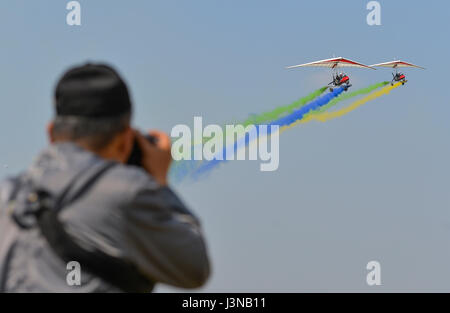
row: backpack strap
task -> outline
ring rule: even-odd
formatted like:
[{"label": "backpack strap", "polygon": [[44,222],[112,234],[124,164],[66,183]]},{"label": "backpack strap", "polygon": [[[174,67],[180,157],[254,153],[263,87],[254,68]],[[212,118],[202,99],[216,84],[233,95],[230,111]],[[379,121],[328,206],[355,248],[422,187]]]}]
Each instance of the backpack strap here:
[{"label": "backpack strap", "polygon": [[48,192],[37,190],[36,189],[31,197],[35,199],[35,204],[38,209],[33,211],[36,217],[37,225],[53,251],[65,262],[75,261],[79,262],[83,270],[126,292],[148,292],[153,289],[154,283],[141,274],[135,266],[131,263],[108,254],[98,249],[88,250],[79,245],[66,230],[63,224],[58,217],[60,212],[69,205],[80,198],[94,185],[97,180],[117,163],[112,162],[105,162],[92,174],[85,181],[80,187],[75,188],[82,175],[79,172],[55,200]]},{"label": "backpack strap", "polygon": [[[4,293],[7,292],[6,287],[6,283],[7,271],[13,255],[14,246],[16,245],[16,239],[20,230],[19,226],[6,219],[0,222],[0,231],[1,235],[0,250],[0,254],[2,257],[0,260],[0,293]],[[20,187],[20,176],[6,180],[2,185],[2,189],[4,188],[7,190],[1,190],[2,193],[0,197],[0,205],[5,207],[0,209],[5,211],[0,214],[10,215],[10,211],[12,206],[11,202],[15,197]]]}]

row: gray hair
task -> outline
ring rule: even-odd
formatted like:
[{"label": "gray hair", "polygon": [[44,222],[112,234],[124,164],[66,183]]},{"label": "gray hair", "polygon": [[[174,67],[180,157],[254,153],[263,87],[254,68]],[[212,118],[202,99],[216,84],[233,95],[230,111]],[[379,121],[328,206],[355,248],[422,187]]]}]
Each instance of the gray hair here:
[{"label": "gray hair", "polygon": [[71,141],[85,140],[90,147],[94,149],[101,149],[107,146],[115,136],[126,129],[130,125],[131,115],[127,114],[111,117],[103,117],[95,118],[91,117],[69,116],[60,116],[54,117],[52,135],[56,137]]}]

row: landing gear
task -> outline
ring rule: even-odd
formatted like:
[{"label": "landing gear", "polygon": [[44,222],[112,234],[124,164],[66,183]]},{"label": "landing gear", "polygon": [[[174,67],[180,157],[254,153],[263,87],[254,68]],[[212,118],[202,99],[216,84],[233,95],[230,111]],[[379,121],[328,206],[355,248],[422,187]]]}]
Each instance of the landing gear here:
[{"label": "landing gear", "polygon": [[391,82],[391,86],[392,86],[396,83],[401,83],[403,85],[407,82],[406,77],[405,75],[397,71],[397,68],[394,75],[392,72],[393,78]]},{"label": "landing gear", "polygon": [[391,82],[391,86],[395,86],[393,85],[397,82],[401,82],[402,85],[406,85],[404,84],[408,81],[407,80],[403,80],[401,81],[393,81]]}]

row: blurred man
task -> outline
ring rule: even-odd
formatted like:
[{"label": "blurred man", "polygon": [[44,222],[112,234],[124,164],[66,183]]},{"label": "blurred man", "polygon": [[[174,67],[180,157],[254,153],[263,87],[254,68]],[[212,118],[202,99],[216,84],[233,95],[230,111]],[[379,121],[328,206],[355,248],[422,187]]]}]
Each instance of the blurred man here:
[{"label": "blurred man", "polygon": [[[130,126],[132,106],[126,85],[117,73],[110,66],[89,64],[68,70],[56,85],[55,98],[56,117],[48,126],[49,145],[36,159],[28,170],[0,185],[0,292],[150,292],[157,282],[185,288],[195,288],[203,285],[209,276],[209,263],[205,243],[198,219],[189,211],[167,185],[167,173],[171,162],[170,139],[166,134],[158,131],[151,132],[152,143]],[[140,158],[139,164],[129,165],[130,155],[138,147]]]}]

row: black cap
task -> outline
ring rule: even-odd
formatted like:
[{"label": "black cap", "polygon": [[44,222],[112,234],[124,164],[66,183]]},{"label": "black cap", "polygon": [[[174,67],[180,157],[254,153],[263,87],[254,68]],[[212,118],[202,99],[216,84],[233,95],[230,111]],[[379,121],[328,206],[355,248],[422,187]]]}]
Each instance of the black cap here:
[{"label": "black cap", "polygon": [[55,92],[56,112],[56,116],[106,117],[113,117],[128,113],[131,113],[131,102],[126,84],[112,67],[102,64],[89,64],[69,69],[62,77],[57,84]]}]

